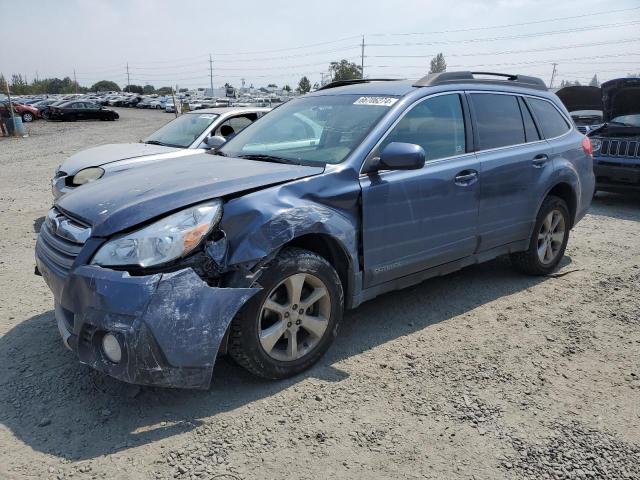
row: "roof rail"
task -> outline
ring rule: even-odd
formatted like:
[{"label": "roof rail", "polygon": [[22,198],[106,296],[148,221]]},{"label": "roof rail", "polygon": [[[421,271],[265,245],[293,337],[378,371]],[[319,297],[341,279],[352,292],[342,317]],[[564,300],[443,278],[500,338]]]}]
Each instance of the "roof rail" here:
[{"label": "roof rail", "polygon": [[[543,80],[537,77],[514,74],[510,74],[490,72],[481,72],[460,71],[456,72],[447,72],[428,74],[417,81],[413,86],[419,87],[432,86],[450,83],[458,83],[463,82],[504,85],[509,84],[516,86],[541,90],[547,90],[547,87]],[[473,75],[479,75],[501,77],[496,79],[477,78]]]},{"label": "roof rail", "polygon": [[322,90],[355,84],[366,83],[376,81],[392,81],[403,80],[396,78],[366,78],[364,79],[360,79],[340,80],[334,81],[320,87],[316,91]]}]

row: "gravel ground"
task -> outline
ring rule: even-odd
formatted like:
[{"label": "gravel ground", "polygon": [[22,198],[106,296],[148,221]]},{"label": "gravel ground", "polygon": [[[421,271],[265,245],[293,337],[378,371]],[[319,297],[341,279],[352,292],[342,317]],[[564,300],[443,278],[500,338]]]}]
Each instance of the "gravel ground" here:
[{"label": "gravel ground", "polygon": [[57,163],[82,148],[103,143],[136,141],[173,117],[161,112],[122,110],[119,122],[37,123],[29,125],[30,139],[0,138],[0,395],[0,479],[254,479],[382,478],[481,479],[594,479],[640,478],[640,198],[599,194],[588,216],[573,230],[561,271],[547,278],[524,277],[513,271],[503,258],[373,300],[346,315],[337,342],[315,368],[295,378],[278,382],[260,381],[225,359],[217,364],[212,389],[202,392],[142,388],[121,384],[78,364],[72,353],[63,348],[54,322],[51,296],[42,279],[33,275],[33,249],[37,230],[51,202],[48,180]]}]

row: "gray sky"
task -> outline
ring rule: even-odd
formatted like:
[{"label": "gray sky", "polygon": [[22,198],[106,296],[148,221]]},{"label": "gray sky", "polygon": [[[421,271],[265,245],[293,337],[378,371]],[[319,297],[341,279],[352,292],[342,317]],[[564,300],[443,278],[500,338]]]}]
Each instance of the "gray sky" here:
[{"label": "gray sky", "polygon": [[132,84],[209,86],[209,53],[214,57],[214,86],[228,82],[238,87],[243,77],[248,85],[289,84],[294,88],[302,74],[317,82],[330,61],[345,58],[360,63],[360,37],[365,36],[365,76],[418,78],[427,72],[431,56],[443,51],[449,70],[478,69],[539,75],[548,83],[554,62],[559,63],[555,86],[565,79],[587,83],[596,72],[600,81],[640,72],[640,0],[466,0],[306,1],[122,0],[0,0],[0,18],[13,18],[0,28],[0,71],[7,77],[16,72],[32,77],[72,76],[75,68],[80,85],[88,86],[100,79],[115,80],[122,88],[126,83],[125,64],[129,63]]}]

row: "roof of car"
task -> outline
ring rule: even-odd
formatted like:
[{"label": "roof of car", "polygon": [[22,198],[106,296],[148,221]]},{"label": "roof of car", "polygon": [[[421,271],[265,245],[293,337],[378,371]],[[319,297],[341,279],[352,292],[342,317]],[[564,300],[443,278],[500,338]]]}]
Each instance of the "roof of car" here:
[{"label": "roof of car", "polygon": [[184,113],[195,114],[220,114],[248,112],[268,112],[273,108],[265,107],[221,107],[217,108],[212,108],[200,109]]},{"label": "roof of car", "polygon": [[529,91],[548,92],[544,81],[536,77],[527,76],[516,74],[509,74],[490,72],[453,71],[427,75],[417,80],[371,79],[358,79],[333,82],[324,86],[309,95],[324,95],[356,94],[367,95],[393,95],[403,96],[416,89],[434,87],[472,88],[477,89],[515,91]]}]

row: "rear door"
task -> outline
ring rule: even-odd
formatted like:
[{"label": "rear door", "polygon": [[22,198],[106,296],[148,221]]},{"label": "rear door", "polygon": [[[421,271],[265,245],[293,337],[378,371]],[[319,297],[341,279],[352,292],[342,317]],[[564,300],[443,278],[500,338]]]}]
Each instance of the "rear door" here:
[{"label": "rear door", "polygon": [[363,208],[363,242],[365,277],[365,288],[469,256],[473,253],[477,243],[477,224],[480,186],[479,163],[472,152],[468,112],[463,96],[456,92],[427,98],[414,105],[392,128],[370,155],[377,156],[390,142],[402,142],[422,145],[426,154],[426,163],[422,169],[405,171],[381,171],[360,176]]},{"label": "rear door", "polygon": [[537,197],[534,186],[545,173],[552,170],[550,162],[551,153],[549,145],[543,140],[534,123],[527,107],[519,96],[495,92],[472,92],[468,94],[475,126],[474,132],[482,178],[478,227],[480,239],[479,251],[485,251],[528,238],[537,212]]}]

